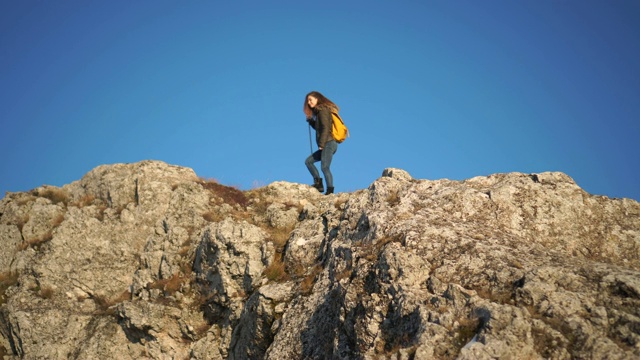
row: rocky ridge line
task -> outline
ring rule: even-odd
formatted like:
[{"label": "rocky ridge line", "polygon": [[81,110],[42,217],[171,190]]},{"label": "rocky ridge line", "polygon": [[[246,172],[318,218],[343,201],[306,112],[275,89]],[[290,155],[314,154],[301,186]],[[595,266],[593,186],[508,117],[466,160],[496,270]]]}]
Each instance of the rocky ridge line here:
[{"label": "rocky ridge line", "polygon": [[362,359],[366,358],[437,359],[603,358],[631,359],[640,357],[640,204],[632,200],[589,195],[564,173],[498,174],[461,181],[413,179],[405,170],[388,169],[365,190],[324,196],[308,185],[279,182],[246,192],[201,179],[192,170],[155,161],[99,166],[78,181],[62,187],[43,186],[26,193],[8,193],[0,202],[0,354],[6,359],[84,359],[107,358],[130,359]]}]

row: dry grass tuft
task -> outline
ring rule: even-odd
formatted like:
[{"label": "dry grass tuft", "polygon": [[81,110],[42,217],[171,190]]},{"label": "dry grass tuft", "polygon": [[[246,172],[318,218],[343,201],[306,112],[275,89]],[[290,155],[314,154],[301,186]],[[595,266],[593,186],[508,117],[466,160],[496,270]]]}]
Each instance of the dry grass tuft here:
[{"label": "dry grass tuft", "polygon": [[264,229],[269,233],[267,240],[273,243],[275,248],[275,252],[273,260],[269,266],[262,272],[270,281],[287,281],[291,278],[287,271],[283,258],[284,249],[288,241],[295,226],[291,226],[280,228],[276,228],[268,226]]},{"label": "dry grass tuft", "polygon": [[339,199],[334,202],[334,206],[336,210],[344,210],[348,201],[348,198],[343,198]]},{"label": "dry grass tuft", "polygon": [[313,287],[317,280],[318,275],[322,272],[322,266],[318,264],[313,267],[308,275],[304,277],[300,284],[300,293],[303,295],[309,295],[313,289]]},{"label": "dry grass tuft", "polygon": [[13,225],[17,226],[20,232],[22,232],[23,229],[25,224],[29,221],[30,217],[29,214],[23,214],[23,215],[17,218],[13,224]]},{"label": "dry grass tuft", "polygon": [[349,279],[353,276],[354,270],[350,268],[346,268],[336,273],[334,279],[335,277],[335,281],[339,282],[344,279]]},{"label": "dry grass tuft", "polygon": [[53,238],[53,234],[51,229],[45,233],[25,241],[17,246],[18,251],[23,251],[28,248],[32,248],[35,250],[39,250],[40,246],[45,243],[51,241]]},{"label": "dry grass tuft", "polygon": [[53,187],[47,187],[40,191],[39,190],[37,195],[49,199],[54,204],[62,203],[66,205],[68,202],[70,197],[69,193],[65,190],[61,188]]},{"label": "dry grass tuft", "polygon": [[64,220],[64,214],[57,214],[50,222],[53,228],[45,233],[38,236],[25,241],[18,245],[17,249],[20,251],[23,251],[30,247],[36,250],[40,248],[41,245],[53,239],[53,230],[61,224]]},{"label": "dry grass tuft", "polygon": [[272,242],[275,247],[277,252],[282,252],[288,241],[295,226],[291,226],[284,228],[274,228],[270,227],[267,231],[268,231],[269,235],[267,240]]},{"label": "dry grass tuft", "polygon": [[5,296],[6,290],[18,283],[18,274],[14,272],[4,272],[0,274],[0,306],[6,302],[6,298]]},{"label": "dry grass tuft", "polygon": [[186,240],[181,246],[177,253],[180,257],[185,258],[190,254],[191,246],[191,242],[190,240]]},{"label": "dry grass tuft", "polygon": [[275,254],[273,260],[269,266],[262,272],[267,278],[268,280],[277,282],[290,280],[290,276],[286,272],[284,261],[283,263],[281,254]]},{"label": "dry grass tuft", "polygon": [[96,215],[96,220],[97,218],[100,222],[104,221],[104,213],[107,208],[108,208],[107,205],[103,204],[99,205],[98,205],[97,209],[98,211]]},{"label": "dry grass tuft", "polygon": [[123,303],[121,302],[127,301],[131,299],[131,292],[128,290],[126,290],[124,291],[114,298],[112,300],[114,304]]},{"label": "dry grass tuft", "polygon": [[96,295],[92,297],[97,307],[96,314],[109,315],[115,315],[114,305],[127,301],[131,299],[131,294],[129,290],[126,290],[114,297],[109,297],[105,295]]},{"label": "dry grass tuft", "polygon": [[51,221],[51,225],[55,228],[59,226],[64,220],[64,218],[65,218],[63,214],[57,214]]},{"label": "dry grass tuft", "polygon": [[148,289],[155,289],[162,290],[166,296],[170,296],[181,290],[185,283],[189,281],[189,278],[185,276],[181,276],[178,274],[174,274],[171,278],[158,280],[153,283],[148,284]]},{"label": "dry grass tuft", "polygon": [[390,206],[394,206],[400,204],[401,198],[400,200],[399,191],[396,191],[389,194],[386,199]]},{"label": "dry grass tuft", "polygon": [[474,284],[469,286],[470,289],[475,291],[478,296],[489,301],[500,304],[509,304],[512,302],[514,294],[513,287],[513,283],[497,284],[491,284],[484,282],[478,282]]},{"label": "dry grass tuft", "polygon": [[69,205],[77,206],[75,207],[81,208],[92,205],[96,202],[96,198],[94,195],[90,194],[86,194],[81,197]]},{"label": "dry grass tuft", "polygon": [[209,180],[201,179],[200,184],[211,193],[221,198],[223,202],[232,205],[238,205],[245,210],[249,202],[247,197],[244,192],[234,187],[231,187],[219,184],[217,181],[211,179]]},{"label": "dry grass tuft", "polygon": [[16,204],[19,206],[23,206],[33,201],[35,201],[36,198],[32,193],[28,194],[24,193],[23,196],[19,197],[16,201]]},{"label": "dry grass tuft", "polygon": [[225,216],[219,211],[212,210],[207,212],[202,215],[203,219],[209,222],[219,222],[223,220],[224,220]]},{"label": "dry grass tuft", "polygon": [[105,311],[114,304],[112,304],[108,297],[107,297],[103,295],[96,295],[92,297],[94,301],[100,310]]},{"label": "dry grass tuft", "polygon": [[466,345],[477,334],[480,329],[481,325],[479,318],[463,318],[458,320],[459,328],[457,329],[457,333],[454,337],[453,344],[456,348],[460,349]]},{"label": "dry grass tuft", "polygon": [[53,287],[51,286],[45,286],[41,288],[40,289],[38,293],[39,296],[44,299],[50,299],[53,297],[54,293],[55,292]]},{"label": "dry grass tuft", "polygon": [[389,236],[385,237],[378,240],[374,243],[366,243],[366,244],[361,241],[355,242],[355,247],[357,251],[358,256],[364,259],[371,261],[375,261],[379,257],[381,252],[385,249],[386,245],[392,243],[398,243],[404,246],[404,236],[401,234],[395,234],[397,235]]},{"label": "dry grass tuft", "polygon": [[254,189],[256,190],[251,190],[246,193],[251,207],[251,211],[258,214],[265,214],[268,207],[272,202],[267,201],[265,195],[265,191],[262,189]]},{"label": "dry grass tuft", "polygon": [[202,323],[194,327],[194,331],[197,337],[200,338],[204,336],[211,327],[211,326],[208,322],[204,321]]}]

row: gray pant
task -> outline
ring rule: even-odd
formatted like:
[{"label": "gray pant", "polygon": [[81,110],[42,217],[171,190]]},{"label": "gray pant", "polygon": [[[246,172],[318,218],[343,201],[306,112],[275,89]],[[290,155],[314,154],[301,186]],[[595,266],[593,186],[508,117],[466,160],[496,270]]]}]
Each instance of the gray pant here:
[{"label": "gray pant", "polygon": [[327,187],[333,187],[333,178],[330,169],[332,158],[334,154],[337,150],[338,146],[337,142],[335,140],[327,141],[323,150],[318,150],[308,157],[305,161],[305,163],[311,174],[314,178],[320,178],[319,173],[314,163],[320,161],[321,163],[321,169],[324,175]]}]

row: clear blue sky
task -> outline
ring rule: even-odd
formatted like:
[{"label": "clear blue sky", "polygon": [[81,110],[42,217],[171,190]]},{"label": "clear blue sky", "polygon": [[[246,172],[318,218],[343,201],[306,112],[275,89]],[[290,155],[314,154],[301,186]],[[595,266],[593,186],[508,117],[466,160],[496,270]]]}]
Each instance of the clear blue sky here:
[{"label": "clear blue sky", "polygon": [[0,0],[0,197],[7,191],[25,191],[44,184],[60,186],[77,180],[96,166],[153,159],[193,168],[199,176],[246,189],[280,180],[304,183],[313,182],[302,161],[309,153],[309,132],[301,109],[305,93],[317,89],[338,104],[352,135],[337,151],[332,168],[338,193],[366,188],[388,167],[405,168],[414,178],[459,180],[492,173],[561,171],[569,175],[588,193],[640,200],[640,1],[635,0],[343,1],[174,1]]}]

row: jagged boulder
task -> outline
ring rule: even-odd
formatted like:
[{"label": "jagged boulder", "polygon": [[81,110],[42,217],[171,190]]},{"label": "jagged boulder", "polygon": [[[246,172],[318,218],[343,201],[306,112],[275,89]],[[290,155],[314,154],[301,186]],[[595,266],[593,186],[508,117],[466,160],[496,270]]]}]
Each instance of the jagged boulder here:
[{"label": "jagged boulder", "polygon": [[0,356],[7,358],[89,359],[98,358],[286,359],[365,358],[440,359],[547,358],[640,358],[640,204],[634,200],[588,195],[565,173],[497,174],[460,181],[415,179],[405,170],[389,168],[365,190],[324,196],[308,185],[277,182],[256,190],[242,191],[198,178],[192,170],[151,160],[138,163],[107,165],[94,169],[78,181],[62,187],[43,186],[26,193],[9,193],[0,202]]}]

